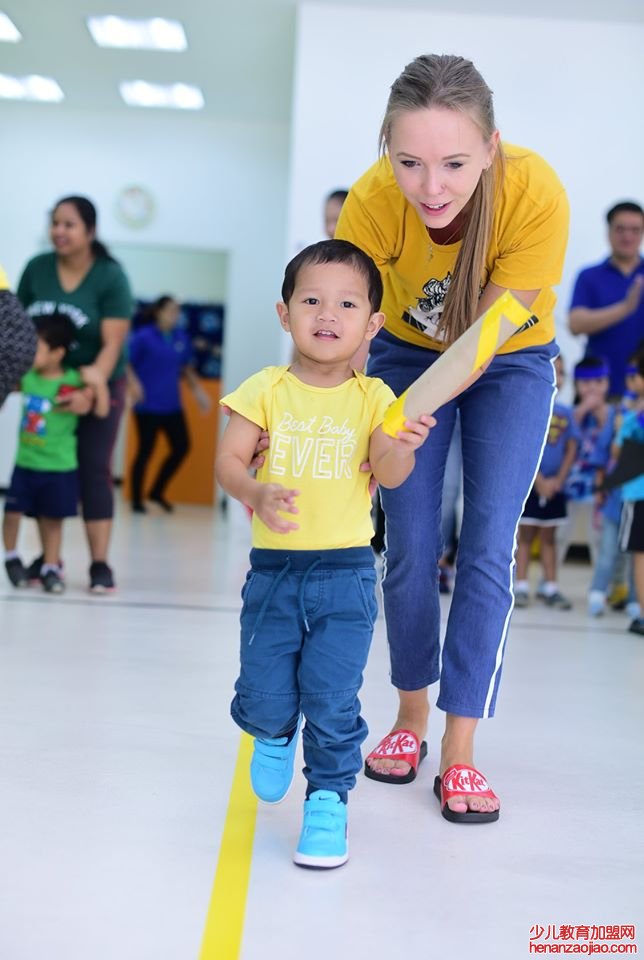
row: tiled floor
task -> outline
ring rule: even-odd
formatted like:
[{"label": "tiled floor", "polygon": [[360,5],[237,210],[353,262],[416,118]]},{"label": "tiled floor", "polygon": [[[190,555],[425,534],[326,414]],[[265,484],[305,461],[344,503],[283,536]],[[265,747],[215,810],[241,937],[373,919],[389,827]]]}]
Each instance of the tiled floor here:
[{"label": "tiled floor", "polygon": [[[227,709],[236,673],[238,598],[246,567],[249,528],[236,511],[227,521],[205,509],[180,507],[174,515],[131,516],[121,508],[112,554],[120,585],[116,596],[99,599],[85,593],[86,559],[79,522],[69,524],[65,549],[68,589],[63,598],[12,590],[4,579],[0,584],[0,959],[10,960],[197,960],[205,923],[239,741]],[[241,960],[439,958],[515,960],[528,956],[531,927],[637,924],[644,951],[644,641],[628,633],[623,613],[589,622],[582,601],[587,568],[565,568],[562,582],[576,604],[570,613],[533,607],[514,614],[497,718],[481,725],[476,759],[503,800],[500,823],[475,829],[445,823],[431,792],[441,731],[439,716],[430,731],[430,754],[414,784],[398,789],[361,779],[350,801],[351,859],[343,869],[327,873],[300,871],[289,860],[299,831],[303,789],[300,780],[281,806],[259,808]],[[391,723],[395,699],[388,682],[384,623],[379,620],[362,698],[372,745]],[[23,537],[27,560],[36,550],[31,529]]]}]

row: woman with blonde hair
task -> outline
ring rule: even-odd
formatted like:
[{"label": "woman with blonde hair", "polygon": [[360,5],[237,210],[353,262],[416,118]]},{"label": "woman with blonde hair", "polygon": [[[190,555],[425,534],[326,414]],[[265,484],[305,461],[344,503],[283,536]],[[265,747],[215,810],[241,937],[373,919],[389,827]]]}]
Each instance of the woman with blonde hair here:
[{"label": "woman with blonde hair", "polygon": [[[399,690],[400,709],[389,733],[366,759],[367,777],[392,784],[410,783],[427,749],[428,685],[441,680],[437,706],[447,714],[435,790],[444,817],[457,822],[485,822],[498,819],[500,802],[474,764],[473,746],[477,720],[494,714],[513,599],[512,583],[518,521],[539,466],[554,395],[554,284],[560,281],[568,231],[568,204],[562,184],[547,163],[531,150],[502,143],[494,119],[492,92],[472,63],[460,56],[421,55],[408,65],[392,86],[381,132],[381,158],[353,185],[342,209],[335,236],[351,241],[373,257],[383,274],[385,327],[371,345],[368,371],[400,394],[507,289],[534,312],[540,322],[510,340],[467,388],[438,411],[430,440],[418,453],[414,472],[399,489],[381,491],[387,526],[384,596],[393,685]],[[461,420],[464,485],[464,507],[453,595],[442,654],[439,658],[440,611],[438,590],[442,480],[457,410]]]}]

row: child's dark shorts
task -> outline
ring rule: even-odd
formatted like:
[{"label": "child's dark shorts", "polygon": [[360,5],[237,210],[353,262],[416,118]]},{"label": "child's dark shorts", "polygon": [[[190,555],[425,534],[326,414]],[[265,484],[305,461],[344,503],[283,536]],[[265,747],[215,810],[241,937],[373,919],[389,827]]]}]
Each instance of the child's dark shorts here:
[{"label": "child's dark shorts", "polygon": [[623,506],[620,530],[620,545],[622,550],[637,553],[644,552],[644,500],[626,501]]},{"label": "child's dark shorts", "polygon": [[519,525],[530,525],[546,527],[563,525],[567,519],[567,513],[566,498],[563,492],[558,492],[550,499],[545,501],[540,498],[534,487],[529,494]]},{"label": "child's dark shorts", "polygon": [[15,512],[34,517],[43,517],[57,519],[76,516],[79,497],[78,471],[38,471],[16,465],[13,472],[9,489],[5,501],[5,512]]}]

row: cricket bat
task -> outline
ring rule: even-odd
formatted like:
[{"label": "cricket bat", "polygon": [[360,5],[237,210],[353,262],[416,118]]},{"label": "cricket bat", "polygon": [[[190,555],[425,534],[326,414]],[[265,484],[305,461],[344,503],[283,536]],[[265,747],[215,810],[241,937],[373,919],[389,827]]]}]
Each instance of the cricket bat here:
[{"label": "cricket bat", "polygon": [[383,432],[393,437],[403,430],[405,420],[417,420],[421,414],[432,414],[460,389],[472,374],[494,355],[510,337],[535,325],[539,320],[509,291],[505,291],[494,303],[472,326],[444,351],[438,359],[388,408],[382,426]]}]

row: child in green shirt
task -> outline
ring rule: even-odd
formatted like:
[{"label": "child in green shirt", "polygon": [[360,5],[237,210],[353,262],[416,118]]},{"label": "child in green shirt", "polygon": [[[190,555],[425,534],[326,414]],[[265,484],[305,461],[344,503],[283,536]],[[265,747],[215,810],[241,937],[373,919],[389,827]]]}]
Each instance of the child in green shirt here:
[{"label": "child in green shirt", "polygon": [[16,462],[6,499],[3,527],[6,572],[15,587],[28,586],[28,575],[16,549],[21,518],[24,514],[37,518],[44,558],[39,579],[47,592],[60,593],[65,589],[59,562],[63,518],[76,515],[78,496],[78,472],[76,432],[78,416],[59,406],[61,399],[73,389],[89,390],[94,401],[94,414],[103,417],[109,413],[109,394],[105,380],[95,366],[66,370],[64,360],[75,338],[75,327],[69,317],[55,312],[35,319],[38,338],[36,354],[32,368],[23,376],[20,386],[23,396],[23,408],[20,426]]}]

